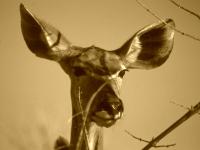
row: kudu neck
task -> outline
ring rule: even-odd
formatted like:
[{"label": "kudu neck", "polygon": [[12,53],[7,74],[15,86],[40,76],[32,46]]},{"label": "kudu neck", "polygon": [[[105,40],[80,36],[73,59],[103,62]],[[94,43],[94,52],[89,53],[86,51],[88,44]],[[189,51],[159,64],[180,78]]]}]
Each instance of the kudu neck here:
[{"label": "kudu neck", "polygon": [[87,105],[88,101],[91,97],[93,93],[92,88],[94,90],[95,88],[86,87],[87,83],[86,81],[84,85],[80,83],[82,82],[77,82],[76,80],[72,80],[71,85],[71,89],[72,109],[72,120],[71,135],[70,146],[70,150],[102,150],[103,148],[102,129],[103,128],[98,126],[93,122],[89,120],[85,121],[84,120],[83,114]]}]

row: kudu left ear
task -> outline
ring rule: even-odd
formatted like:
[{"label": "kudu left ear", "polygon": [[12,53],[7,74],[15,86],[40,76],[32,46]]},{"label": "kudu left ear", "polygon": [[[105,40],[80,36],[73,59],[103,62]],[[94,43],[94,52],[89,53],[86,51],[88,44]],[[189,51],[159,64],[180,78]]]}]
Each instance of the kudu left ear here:
[{"label": "kudu left ear", "polygon": [[122,47],[115,51],[122,59],[126,67],[129,68],[149,69],[157,67],[161,65],[166,61],[169,56],[173,46],[174,34],[174,30],[175,24],[173,20],[169,19],[168,19],[164,21],[166,22],[161,22],[150,25],[144,28],[139,31],[122,46]]},{"label": "kudu left ear", "polygon": [[20,4],[21,25],[21,28],[24,39],[28,47],[36,56],[52,60],[58,61],[64,57],[72,57],[77,55],[81,53],[81,50],[76,48],[73,46],[71,44],[60,32],[59,30],[39,19],[35,16],[28,10],[25,8],[23,4]]}]

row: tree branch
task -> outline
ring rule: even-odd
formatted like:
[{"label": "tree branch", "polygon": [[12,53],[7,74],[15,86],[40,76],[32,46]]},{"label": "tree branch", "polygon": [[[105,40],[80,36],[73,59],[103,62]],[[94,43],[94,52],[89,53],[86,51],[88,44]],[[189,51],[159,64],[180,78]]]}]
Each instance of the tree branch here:
[{"label": "tree branch", "polygon": [[171,132],[176,128],[181,125],[181,124],[187,120],[195,114],[198,113],[199,109],[200,110],[200,102],[193,107],[190,107],[192,108],[179,119],[165,130],[159,135],[155,138],[151,140],[153,141],[148,142],[150,143],[146,145],[142,150],[148,150],[152,147],[154,147],[157,143]]},{"label": "tree branch", "polygon": [[[84,113],[82,109],[83,108],[80,108],[80,112],[83,112],[82,114],[83,122],[80,133],[77,144],[76,149],[77,150],[81,149],[80,148],[81,141],[83,137],[83,132],[86,134],[84,134],[88,150],[89,148],[90,150],[89,146],[88,137],[87,138],[87,134],[86,130],[87,131],[85,127],[89,112],[92,104],[96,96],[103,88],[107,83],[107,81],[103,83],[97,90],[98,91],[95,91],[89,100],[89,101],[86,107],[85,111]],[[79,104],[80,102],[80,87],[79,89]]]},{"label": "tree branch", "polygon": [[182,6],[173,0],[169,0],[170,2],[179,8],[194,16],[198,18],[200,21],[200,15]]},{"label": "tree branch", "polygon": [[[136,0],[137,3],[149,13],[160,21],[166,24],[166,23],[162,18],[157,15],[151,10],[146,6],[138,0]],[[176,32],[180,34],[188,37],[194,40],[196,40],[200,42],[200,38],[194,36],[190,34],[183,32],[180,30],[176,28],[173,28]]]},{"label": "tree branch", "polygon": [[[139,138],[130,133],[129,131],[125,130],[126,133],[135,139],[146,143],[149,143],[152,142],[141,138]],[[177,145],[175,144],[170,144],[166,145],[155,145],[151,147],[157,148],[166,147],[166,148]]]},{"label": "tree branch", "polygon": [[[171,103],[182,108],[187,109],[185,110],[190,110],[190,107],[185,106],[181,104],[179,104],[173,101],[170,101]],[[200,115],[200,112],[196,113],[199,115]]]}]

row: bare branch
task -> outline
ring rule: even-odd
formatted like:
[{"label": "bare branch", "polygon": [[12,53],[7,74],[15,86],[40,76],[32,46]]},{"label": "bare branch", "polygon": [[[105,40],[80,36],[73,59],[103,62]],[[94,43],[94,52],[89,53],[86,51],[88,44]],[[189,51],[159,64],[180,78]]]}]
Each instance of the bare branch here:
[{"label": "bare branch", "polygon": [[[149,13],[160,21],[166,24],[166,23],[162,18],[157,15],[151,10],[146,6],[138,0],[136,0],[137,3]],[[180,34],[188,37],[192,39],[196,40],[200,42],[200,38],[194,36],[187,33],[183,32],[180,30],[176,28],[173,28],[176,32]]]},{"label": "bare branch", "polygon": [[[152,141],[145,140],[141,138],[139,138],[130,133],[129,131],[125,130],[126,133],[135,139],[146,143],[150,143]],[[169,147],[177,145],[175,144],[169,144],[167,145],[155,145],[152,147],[159,148],[164,147],[168,148]]]},{"label": "bare branch", "polygon": [[179,104],[173,101],[170,101],[171,103],[175,105],[185,109],[190,110],[190,108],[185,106],[181,104]]},{"label": "bare branch", "polygon": [[187,33],[183,32],[182,31],[175,28],[174,29],[175,31],[184,36],[186,36],[190,38],[200,42],[200,38],[194,36]]},{"label": "bare branch", "polygon": [[85,113],[84,114],[82,107],[80,99],[81,101],[81,95],[80,97],[81,91],[79,86],[78,89],[79,87],[78,92],[79,99],[78,97],[79,109],[80,110],[82,117],[83,123],[80,133],[77,144],[76,149],[79,150],[80,149],[79,146],[80,148],[82,138],[84,138],[84,139],[86,142],[86,146],[88,150],[89,150],[89,143],[87,131],[85,126],[86,120],[87,119]]},{"label": "bare branch", "polygon": [[[79,150],[80,148],[79,149],[80,145],[80,142],[83,137],[83,131],[87,130],[85,128],[85,127],[89,112],[92,104],[96,96],[103,88],[107,83],[108,82],[104,82],[97,90],[91,97],[86,107],[85,111],[86,112],[82,114],[83,120],[83,122],[81,130],[77,144],[77,145],[76,149]],[[85,134],[87,142],[86,143],[88,144],[87,134],[86,136]],[[80,98],[80,89],[79,91],[79,100]],[[87,146],[89,150],[89,145],[87,145]],[[79,112],[83,112],[82,110]]]},{"label": "bare branch", "polygon": [[164,23],[166,22],[162,19],[162,18],[157,15],[145,5],[138,0],[136,0],[137,3],[149,13],[160,21]]},{"label": "bare branch", "polygon": [[127,130],[125,130],[126,133],[135,139],[136,139],[143,142],[148,143],[150,143],[150,141],[140,138],[139,138],[135,136]]},{"label": "bare branch", "polygon": [[179,8],[194,16],[198,18],[200,21],[200,15],[182,6],[173,0],[169,0],[170,2]]},{"label": "bare branch", "polygon": [[67,120],[67,124],[71,123],[74,118],[79,116],[80,115],[81,115],[85,112],[80,112],[75,114]]},{"label": "bare branch", "polygon": [[[183,104],[179,104],[173,101],[170,101],[171,103],[175,105],[185,109],[190,110],[192,108],[182,105]],[[200,115],[200,112],[196,113]]]},{"label": "bare branch", "polygon": [[154,147],[157,143],[171,132],[176,128],[179,126],[195,114],[199,112],[200,108],[200,102],[193,107],[190,107],[192,108],[179,119],[165,130],[159,135],[156,138],[152,139],[153,140],[142,149],[143,150],[148,150],[152,147]]}]

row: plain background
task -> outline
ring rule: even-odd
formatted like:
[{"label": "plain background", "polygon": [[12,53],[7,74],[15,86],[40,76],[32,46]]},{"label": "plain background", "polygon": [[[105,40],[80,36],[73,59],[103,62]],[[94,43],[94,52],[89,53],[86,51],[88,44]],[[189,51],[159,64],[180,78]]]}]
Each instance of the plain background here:
[{"label": "plain background", "polygon": [[[74,45],[85,46],[95,45],[106,49],[115,49],[120,46],[139,29],[149,24],[158,21],[133,0],[45,0],[1,0],[0,3],[0,53],[0,66],[1,70],[0,75],[0,149],[11,150],[39,150],[50,149],[53,145],[54,140],[60,135],[66,136],[69,140],[71,108],[70,95],[70,81],[68,77],[61,69],[59,65],[53,62],[35,57],[26,46],[21,33],[20,26],[19,5],[21,1],[36,15],[58,28]],[[186,112],[187,110],[175,105],[170,102],[171,101],[190,107],[200,101],[200,42],[191,39],[176,33],[173,52],[168,60],[163,66],[153,70],[148,71],[142,70],[132,70],[125,76],[121,94],[125,107],[124,117],[114,126],[104,131],[104,149],[124,150],[139,150],[146,144],[132,138],[123,131],[128,130],[136,136],[149,140],[156,136]],[[178,29],[196,36],[200,38],[200,20],[179,9],[166,0],[145,0],[144,3],[157,14],[163,18],[173,18]],[[200,115],[195,115],[161,141],[161,144],[170,144],[175,143],[178,145],[168,149],[177,150],[199,150],[200,146]],[[197,0],[179,0],[178,2],[184,6],[200,14],[200,2]]]}]

